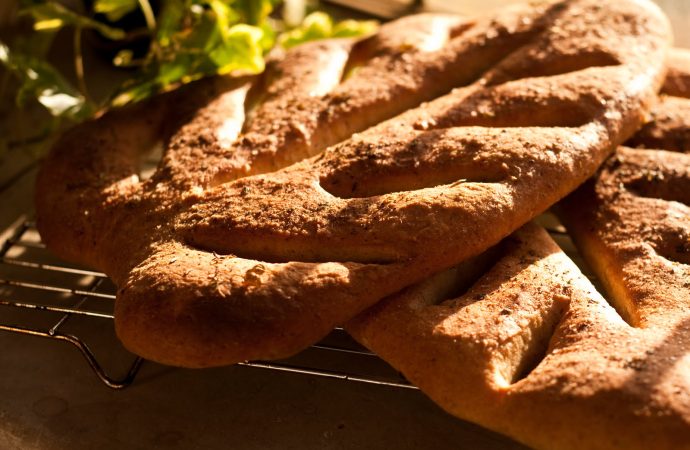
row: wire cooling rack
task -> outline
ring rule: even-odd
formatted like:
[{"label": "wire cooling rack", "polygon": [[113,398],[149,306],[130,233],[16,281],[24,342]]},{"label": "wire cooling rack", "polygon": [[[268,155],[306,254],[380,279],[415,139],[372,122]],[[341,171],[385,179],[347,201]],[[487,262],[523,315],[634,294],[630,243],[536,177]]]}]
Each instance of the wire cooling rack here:
[{"label": "wire cooling rack", "polygon": [[[116,288],[105,274],[58,260],[43,245],[33,223],[21,217],[11,229],[9,235],[0,248],[0,331],[22,334],[71,344],[82,354],[89,366],[103,383],[113,389],[123,389],[133,382],[143,362],[141,358],[127,354],[114,337],[113,312]],[[415,389],[403,377],[375,355],[355,342],[341,329],[337,329],[324,340],[297,356],[284,361],[270,362],[255,361],[240,364],[252,367],[389,386]],[[104,335],[110,338],[103,353],[120,352],[130,359],[125,375],[118,378],[111,375],[88,341],[103,341]],[[70,324],[78,319],[81,323],[73,330],[68,330]]]},{"label": "wire cooling rack", "polygon": [[[10,230],[9,236],[0,246],[0,331],[15,333],[69,343],[77,349],[100,380],[110,388],[121,389],[130,385],[134,380],[143,362],[141,358],[129,354],[121,347],[114,334],[113,313],[116,288],[105,274],[58,260],[43,245],[33,223],[21,217]],[[416,389],[397,372],[375,355],[354,341],[341,329],[336,329],[324,340],[289,360],[267,362],[259,361],[240,363],[245,366],[403,388]],[[539,217],[538,222],[547,228],[554,239],[597,285],[597,281],[583,262],[562,226],[550,214]],[[128,362],[124,376],[113,377],[88,343],[89,339],[102,344],[105,355],[120,352]],[[78,320],[82,322],[73,330],[68,330],[70,324]]]}]

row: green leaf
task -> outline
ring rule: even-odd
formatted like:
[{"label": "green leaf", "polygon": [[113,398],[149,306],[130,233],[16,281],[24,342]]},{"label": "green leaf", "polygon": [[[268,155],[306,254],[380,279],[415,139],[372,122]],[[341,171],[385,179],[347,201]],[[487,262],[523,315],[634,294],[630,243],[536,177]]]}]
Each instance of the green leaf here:
[{"label": "green leaf", "polygon": [[251,25],[260,26],[264,23],[272,11],[275,5],[279,4],[281,0],[237,0],[232,3],[232,5],[241,15],[244,22]]},{"label": "green leaf", "polygon": [[77,27],[95,29],[104,36],[114,40],[118,40],[125,37],[125,33],[123,30],[111,27],[100,22],[78,14],[55,2],[49,1],[49,2],[33,5],[23,9],[19,13],[19,15],[29,15],[33,17],[34,21],[34,29],[38,31],[47,30],[56,30],[65,26],[69,25]]},{"label": "green leaf", "polygon": [[313,40],[322,39],[330,37],[332,33],[333,25],[332,19],[326,14],[322,12],[314,12],[306,17],[301,25],[281,35],[279,39],[280,44],[285,48],[289,48],[299,44]]},{"label": "green leaf", "polygon": [[274,47],[277,38],[277,34],[275,30],[275,26],[272,22],[270,18],[260,26],[260,27],[263,32],[263,35],[260,41],[260,44],[264,52],[267,53],[270,49]]},{"label": "green leaf", "polygon": [[120,107],[131,103],[135,103],[150,97],[157,92],[157,87],[154,81],[150,80],[134,83],[130,83],[122,87],[110,102],[111,106],[116,107]]},{"label": "green leaf", "polygon": [[162,64],[154,80],[157,84],[163,87],[179,82],[187,75],[193,74],[198,67],[198,64],[194,64],[193,58],[188,55],[183,54],[179,54],[176,59],[168,63]]},{"label": "green leaf", "polygon": [[237,22],[240,18],[238,14],[234,10],[230,8],[227,2],[222,0],[205,0],[205,3],[208,4],[215,15],[216,26],[223,32],[229,28],[231,24]]},{"label": "green leaf", "polygon": [[162,9],[157,19],[158,28],[156,38],[160,46],[163,47],[170,45],[172,36],[180,30],[191,5],[191,0],[168,0],[163,3]]},{"label": "green leaf", "polygon": [[365,36],[370,35],[376,32],[379,26],[378,22],[370,20],[368,21],[345,20],[336,24],[333,28],[331,37],[337,38],[352,37]]},{"label": "green leaf", "polygon": [[[187,74],[194,77],[198,74],[209,75],[219,73],[227,73],[238,70],[254,73],[263,70],[263,49],[261,45],[263,37],[263,31],[258,28],[244,24],[228,25],[236,19],[231,10],[221,1],[209,1],[210,9],[204,12],[197,18],[198,21],[189,33],[178,33],[171,38],[173,42],[171,46],[175,48],[176,56],[167,64],[163,64],[159,76],[162,86],[175,81],[170,74],[175,74],[181,70],[186,70]],[[181,64],[187,68],[178,68]]]},{"label": "green leaf", "polygon": [[263,31],[259,28],[244,24],[238,24],[231,27],[223,37],[222,43],[211,52],[210,56],[218,66],[218,74],[226,74],[238,71],[252,73],[258,73],[264,70],[263,49],[261,42],[263,37]]},{"label": "green leaf", "polygon": [[165,38],[165,45],[159,42],[159,51],[145,68],[143,74],[138,79],[123,86],[114,97],[112,104],[117,105],[138,101],[157,92],[210,75],[234,73],[259,73],[265,68],[263,59],[265,36],[264,31],[260,28],[244,24],[232,24],[240,19],[236,12],[223,0],[198,0],[200,3],[191,3],[189,10],[183,11],[179,8],[171,8],[167,14],[170,19]]},{"label": "green leaf", "polygon": [[[146,22],[156,25],[147,27],[152,39],[149,51],[136,75],[122,85],[111,98],[110,107],[138,101],[196,79],[209,75],[258,73],[264,69],[263,55],[278,42],[286,48],[316,39],[358,36],[374,32],[377,26],[375,22],[346,21],[334,23],[329,16],[321,12],[310,14],[299,27],[277,37],[275,30],[281,25],[269,16],[280,0],[167,0],[162,2],[158,15]],[[94,29],[110,39],[121,39],[126,34],[121,30],[71,11],[54,0],[21,0],[24,7],[20,13],[34,18],[34,29],[41,32],[32,34],[43,38],[25,40],[24,45],[27,49],[10,54],[6,46],[2,48],[4,55],[0,62],[9,66],[22,82],[18,100],[36,98],[55,115],[82,118],[93,112],[93,108],[45,59],[45,51],[56,31],[65,26]],[[140,0],[94,0],[94,11],[105,15],[108,20],[115,21],[140,7]],[[113,62],[115,66],[133,66],[133,52],[129,47],[119,50]],[[23,44],[19,38],[15,44]]]},{"label": "green leaf", "polygon": [[111,23],[119,20],[126,15],[138,9],[138,0],[95,0],[93,8],[95,13],[104,14]]},{"label": "green leaf", "polygon": [[32,56],[13,53],[5,44],[0,43],[0,62],[15,74],[21,83],[17,95],[17,102],[21,106],[31,99],[35,99],[51,112],[53,116],[65,117],[74,120],[82,120],[92,115],[94,111],[92,107],[76,89],[69,84],[55,68],[45,61]]},{"label": "green leaf", "polygon": [[334,24],[331,18],[326,13],[320,12],[314,12],[307,16],[301,25],[283,34],[279,38],[279,42],[283,47],[288,48],[310,41],[319,39],[332,38],[353,37],[371,34],[379,27],[376,21],[363,21],[347,20]]}]

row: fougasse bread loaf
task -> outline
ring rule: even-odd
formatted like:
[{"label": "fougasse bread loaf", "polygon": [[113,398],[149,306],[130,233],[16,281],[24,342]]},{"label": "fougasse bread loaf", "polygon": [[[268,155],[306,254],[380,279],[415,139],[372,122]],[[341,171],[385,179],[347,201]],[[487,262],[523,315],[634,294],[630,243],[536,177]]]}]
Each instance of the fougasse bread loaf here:
[{"label": "fougasse bread loaf", "polygon": [[[391,364],[447,412],[509,436],[536,449],[552,450],[643,449],[677,450],[690,448],[690,341],[689,288],[681,284],[664,288],[679,295],[673,305],[670,301],[644,316],[659,326],[641,328],[616,312],[544,231],[535,225],[527,225],[479,260],[440,274],[379,303],[345,326],[355,338]],[[684,304],[685,313],[677,314]],[[679,282],[680,271],[673,282]]]},{"label": "fougasse bread loaf", "polygon": [[[72,130],[56,144],[39,173],[37,188],[37,224],[43,239],[57,254],[104,270],[118,286],[115,314],[116,332],[127,348],[147,358],[169,364],[192,367],[223,365],[245,360],[281,358],[296,353],[389,294],[484,251],[566,195],[594,173],[608,155],[640,126],[663,80],[670,33],[667,19],[647,0],[570,0],[505,8],[493,15],[468,19],[432,15],[414,16],[383,26],[379,33],[361,41],[335,40],[308,44],[273,57],[263,78],[244,80],[211,79],[138,110],[117,112]],[[166,139],[164,158],[150,180],[137,177],[139,148],[162,136]]]},{"label": "fougasse bread loaf", "polygon": [[[443,408],[459,417],[476,422],[539,449],[690,449],[690,140],[690,117],[675,109],[690,102],[690,87],[670,91],[668,79],[662,94],[649,122],[630,142],[649,149],[619,148],[597,176],[564,200],[557,210],[584,256],[606,289],[611,307],[541,229],[533,225],[524,228],[489,253],[385,300],[352,321],[347,327],[351,334],[401,371]],[[679,61],[690,61],[689,51],[674,50],[669,72],[675,77],[684,74]]]}]

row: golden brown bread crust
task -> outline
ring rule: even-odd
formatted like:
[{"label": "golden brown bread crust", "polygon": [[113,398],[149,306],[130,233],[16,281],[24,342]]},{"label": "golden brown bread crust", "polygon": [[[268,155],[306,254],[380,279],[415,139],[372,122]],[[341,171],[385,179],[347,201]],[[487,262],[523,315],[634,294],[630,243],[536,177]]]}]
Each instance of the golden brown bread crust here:
[{"label": "golden brown bread crust", "polygon": [[671,151],[690,152],[690,50],[675,48],[669,52],[667,76],[664,83],[659,100],[650,113],[650,121],[641,128],[625,145],[635,147],[657,149],[663,149]]},{"label": "golden brown bread crust", "polygon": [[[345,326],[355,338],[387,360],[452,415],[471,420],[539,449],[690,449],[690,209],[690,154],[621,147],[596,177],[567,198],[558,210],[581,251],[603,283],[618,314],[608,305],[558,248],[535,226],[526,227],[504,242],[503,257],[460,298],[453,292],[477,279],[495,255],[487,255],[431,278],[374,306]],[[664,135],[688,132],[690,121],[672,108],[686,100],[669,96],[655,107],[655,118],[677,116],[680,121],[666,129],[667,122],[649,124],[631,140],[641,145],[665,143],[673,150],[690,150]],[[678,76],[683,70],[672,62],[670,70]],[[690,97],[690,87],[675,94]],[[659,135],[650,138],[647,130],[658,129]]]},{"label": "golden brown bread crust", "polygon": [[667,64],[668,68],[667,75],[661,92],[666,95],[680,97],[690,97],[690,49],[678,48],[674,48],[669,52]]},{"label": "golden brown bread crust", "polygon": [[[673,96],[664,96],[654,108],[653,121],[643,127],[628,143],[642,148],[621,147],[603,166],[597,176],[567,198],[559,209],[560,215],[588,261],[600,274],[614,305],[630,323],[642,328],[670,326],[686,316],[690,302],[690,138],[690,84],[685,85],[676,81],[690,76],[690,51],[675,49],[669,61],[669,73],[674,81]],[[664,84],[664,91],[668,91],[669,81]]]},{"label": "golden brown bread crust", "polygon": [[[298,48],[274,59],[262,83],[209,80],[171,100],[161,113],[115,114],[74,130],[56,145],[39,175],[37,198],[38,225],[46,244],[63,256],[97,266],[110,275],[120,287],[115,309],[117,333],[131,351],[161,362],[194,367],[227,364],[247,359],[284,357],[302,349],[377,300],[446,267],[482,252],[572,190],[594,172],[607,155],[637,128],[661,82],[669,32],[665,18],[647,1],[572,0],[536,7],[519,7],[473,21],[424,15],[384,27],[380,34],[362,43],[327,41]],[[198,104],[211,97],[169,140],[162,163],[150,180],[139,181],[127,131],[144,115],[158,124],[141,130],[140,142],[155,136],[170,123],[165,111],[188,102]],[[385,122],[379,122],[457,86],[466,86]],[[103,174],[73,169],[74,158]],[[245,118],[246,97],[259,104]],[[359,68],[341,82],[342,74],[355,65]],[[380,123],[334,146],[351,134]]]},{"label": "golden brown bread crust", "polygon": [[[642,328],[653,326],[664,327],[675,317],[683,317],[687,314],[690,298],[690,206],[690,155],[660,150],[633,149],[622,146],[604,166],[595,180],[586,184],[564,201],[561,213],[563,220],[585,257],[597,272],[604,274],[602,279],[616,307],[629,323]],[[664,311],[663,315],[654,313]]]},{"label": "golden brown bread crust", "polygon": [[[656,122],[645,127],[631,142],[638,146],[646,146],[650,149],[619,148],[614,156],[608,160],[595,179],[587,183],[566,199],[559,209],[561,217],[585,258],[602,280],[612,303],[620,313],[646,339],[657,342],[654,348],[647,351],[652,367],[646,364],[639,368],[638,379],[647,379],[655,382],[642,384],[637,397],[648,396],[650,404],[639,403],[640,407],[651,411],[657,399],[667,398],[663,408],[656,413],[683,424],[677,431],[682,440],[653,444],[654,448],[690,448],[690,360],[687,353],[690,348],[690,140],[690,119],[687,115],[689,100],[678,97],[665,97],[655,109]],[[675,78],[688,77],[690,64],[680,67],[677,59],[672,59],[670,69]],[[690,98],[690,85],[677,85],[673,95]]]},{"label": "golden brown bread crust", "polygon": [[[444,272],[377,304],[345,327],[358,340],[393,365],[444,409],[456,416],[506,434],[537,449],[690,449],[690,361],[687,350],[690,345],[690,286],[679,284],[664,285],[677,296],[674,301],[661,302],[656,310],[647,312],[648,326],[640,328],[625,322],[541,228],[529,224],[504,241],[497,263],[462,295],[456,293],[469,283],[458,281],[457,274],[467,268]],[[667,264],[658,258],[647,261],[659,266]],[[685,265],[685,280],[690,279]]]},{"label": "golden brown bread crust", "polygon": [[690,99],[671,96],[662,95],[657,104],[653,107],[650,115],[651,121],[643,126],[626,144],[633,147],[648,148],[659,148],[673,151],[686,152],[690,151],[690,105]]}]

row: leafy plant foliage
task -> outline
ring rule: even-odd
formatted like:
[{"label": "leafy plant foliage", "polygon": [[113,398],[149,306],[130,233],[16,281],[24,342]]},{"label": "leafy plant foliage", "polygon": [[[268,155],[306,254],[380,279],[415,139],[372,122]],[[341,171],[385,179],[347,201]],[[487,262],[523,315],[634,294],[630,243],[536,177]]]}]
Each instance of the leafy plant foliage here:
[{"label": "leafy plant foliage", "polygon": [[[31,32],[16,34],[10,43],[0,42],[0,63],[17,79],[19,86],[16,95],[17,106],[21,106],[30,100],[37,100],[56,120],[65,119],[71,123],[82,121],[109,109],[145,99],[157,93],[206,76],[220,74],[239,75],[256,74],[264,70],[264,55],[276,44],[288,48],[310,40],[334,37],[347,37],[368,34],[375,30],[376,22],[359,22],[351,20],[336,23],[324,12],[316,12],[308,15],[301,25],[289,30],[284,30],[284,24],[270,15],[281,0],[165,0],[152,5],[148,0],[95,0],[84,5],[82,11],[71,10],[54,0],[22,0],[19,17],[31,25]],[[122,44],[113,61],[113,66],[133,68],[132,75],[107,98],[96,104],[87,92],[81,50],[83,30],[92,30],[107,40]],[[75,72],[77,76],[77,86],[72,85],[48,60],[47,56],[56,33],[65,27],[73,32]],[[148,49],[143,56],[127,46],[134,34],[147,37]],[[146,29],[129,30],[122,26],[123,19],[134,16],[144,17]]]}]

